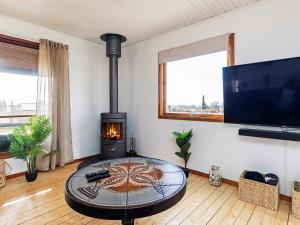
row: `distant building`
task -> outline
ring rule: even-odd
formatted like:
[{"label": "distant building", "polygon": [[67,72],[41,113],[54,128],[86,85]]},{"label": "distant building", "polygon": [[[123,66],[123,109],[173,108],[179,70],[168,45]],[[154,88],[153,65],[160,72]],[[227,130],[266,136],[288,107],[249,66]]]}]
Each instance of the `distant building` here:
[{"label": "distant building", "polygon": [[205,103],[205,105],[203,108],[202,105],[167,105],[167,108],[168,112],[179,112],[198,113],[211,113],[222,114],[223,112],[223,103],[221,102],[214,102],[209,105]]}]

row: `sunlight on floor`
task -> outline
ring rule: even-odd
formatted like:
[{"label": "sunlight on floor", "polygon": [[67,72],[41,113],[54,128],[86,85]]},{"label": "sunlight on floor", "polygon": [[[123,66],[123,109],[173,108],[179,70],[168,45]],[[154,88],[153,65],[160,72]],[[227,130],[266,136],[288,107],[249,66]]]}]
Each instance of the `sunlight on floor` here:
[{"label": "sunlight on floor", "polygon": [[13,200],[3,204],[2,207],[4,207],[18,203],[19,203],[26,200],[36,196],[39,196],[49,192],[52,191],[52,188],[48,188],[48,189],[43,190],[31,195],[24,197]]}]

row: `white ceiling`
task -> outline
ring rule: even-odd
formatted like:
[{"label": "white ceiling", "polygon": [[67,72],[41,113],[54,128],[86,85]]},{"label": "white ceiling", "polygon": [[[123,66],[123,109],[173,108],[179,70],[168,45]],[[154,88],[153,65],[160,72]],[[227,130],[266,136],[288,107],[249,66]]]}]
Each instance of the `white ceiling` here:
[{"label": "white ceiling", "polygon": [[125,35],[128,39],[127,44],[135,43],[157,35],[171,31],[206,19],[255,2],[260,0],[0,0],[0,14],[16,18],[74,35],[92,41],[99,41],[99,35],[108,32],[119,33]]}]

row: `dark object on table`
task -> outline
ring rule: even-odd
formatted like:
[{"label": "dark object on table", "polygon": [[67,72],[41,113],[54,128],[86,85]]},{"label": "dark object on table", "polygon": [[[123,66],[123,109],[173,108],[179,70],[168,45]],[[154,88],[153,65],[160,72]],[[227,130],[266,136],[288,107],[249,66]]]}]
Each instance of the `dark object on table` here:
[{"label": "dark object on table", "polygon": [[77,190],[87,197],[92,199],[96,198],[98,194],[97,189],[96,191],[94,187],[90,187],[82,188],[83,187],[77,189]]},{"label": "dark object on table", "polygon": [[107,173],[105,174],[99,174],[91,177],[86,180],[89,182],[89,183],[95,181],[102,179],[107,178],[111,176],[111,175]]},{"label": "dark object on table", "polygon": [[109,172],[109,170],[100,170],[98,171],[85,174],[86,178],[90,178],[97,175],[102,175],[110,173]]},{"label": "dark object on table", "polygon": [[255,181],[263,183],[265,183],[265,181],[264,177],[261,173],[254,171],[247,171],[245,174],[244,178]]},{"label": "dark object on table", "polygon": [[[122,220],[122,224],[134,224],[134,219],[137,218],[150,216],[168,209],[173,206],[183,198],[186,190],[186,178],[182,170],[176,166],[161,160],[139,157],[129,157],[97,162],[77,171],[68,178],[65,189],[65,199],[68,205],[76,211],[90,217],[113,220]],[[83,175],[90,172],[95,171],[95,167],[99,170],[107,169],[108,164],[111,177],[99,180],[95,183],[88,183]]]},{"label": "dark object on table", "polygon": [[276,174],[270,173],[269,174],[265,174],[264,177],[264,179],[265,183],[271,185],[276,186],[279,180],[278,176]]}]

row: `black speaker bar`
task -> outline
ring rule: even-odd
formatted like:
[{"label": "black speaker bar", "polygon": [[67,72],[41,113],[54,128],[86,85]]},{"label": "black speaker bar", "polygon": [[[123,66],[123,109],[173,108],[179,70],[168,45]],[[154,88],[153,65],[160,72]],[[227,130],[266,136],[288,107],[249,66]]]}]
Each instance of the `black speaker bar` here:
[{"label": "black speaker bar", "polygon": [[241,128],[240,130],[239,128],[239,135],[243,136],[258,137],[260,138],[277,139],[281,140],[298,141],[299,143],[300,139],[300,134],[299,132],[285,131],[264,130],[254,129]]}]

